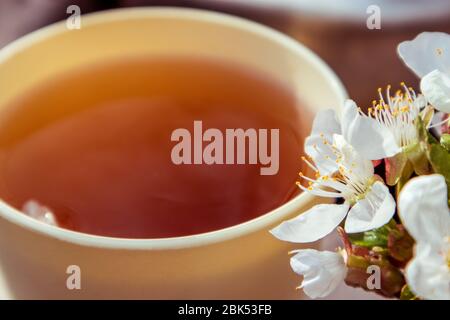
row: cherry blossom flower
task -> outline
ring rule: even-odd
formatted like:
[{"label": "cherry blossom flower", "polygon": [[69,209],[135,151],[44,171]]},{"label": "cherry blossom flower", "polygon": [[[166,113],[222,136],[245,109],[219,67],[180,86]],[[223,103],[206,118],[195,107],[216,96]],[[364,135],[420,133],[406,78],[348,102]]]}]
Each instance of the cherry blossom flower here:
[{"label": "cherry blossom flower", "polygon": [[302,249],[291,252],[296,254],[291,258],[290,263],[293,270],[298,274],[303,276],[303,280],[301,284],[298,288],[303,290],[312,299],[324,297],[328,295],[336,289],[344,280],[347,273],[347,269],[345,261],[346,253],[343,249],[337,252],[325,251],[319,251],[312,249]]},{"label": "cherry blossom flower", "polygon": [[399,196],[399,215],[406,229],[416,241],[415,255],[409,263],[406,269],[406,279],[412,291],[419,296],[426,299],[450,299],[450,212],[448,207],[447,186],[443,176],[435,174],[434,175],[422,176],[414,178],[405,185]]},{"label": "cherry blossom flower", "polygon": [[414,39],[410,41],[405,41],[399,44],[398,49],[399,56],[401,57],[407,66],[421,78],[420,88],[422,92],[430,104],[436,109],[450,114],[450,35],[442,32],[423,32]]},{"label": "cherry blossom flower", "polygon": [[[361,116],[361,112],[354,101],[348,99],[339,115],[332,109],[319,111],[314,119],[311,134],[305,140],[305,153],[314,160],[318,157],[325,155],[330,155],[331,151],[324,142],[329,144],[332,142],[333,134],[339,134],[343,136],[345,140],[366,158],[370,160],[376,160],[381,159],[387,156],[392,156],[401,151],[398,146],[394,143],[390,132],[382,127],[374,120],[370,118]],[[331,162],[324,162],[318,159],[317,164],[318,168],[323,173],[329,173],[336,170],[336,164]]]},{"label": "cherry blossom flower", "polygon": [[[331,233],[346,217],[345,228],[346,233],[357,233],[380,227],[388,222],[392,217],[395,211],[395,201],[386,186],[374,173],[374,169],[371,161],[364,158],[340,135],[333,134],[333,143],[329,144],[327,140],[323,140],[323,149],[318,149],[314,163],[305,158],[304,160],[314,171],[316,175],[314,179],[300,173],[301,178],[309,183],[307,187],[298,182],[298,186],[304,191],[321,197],[340,198],[345,199],[343,204],[319,204],[301,214],[297,217],[282,223],[270,231],[273,235],[281,240],[300,243],[312,242],[320,239]],[[336,171],[330,174],[322,174],[319,168],[323,168],[325,163],[334,163]]]}]

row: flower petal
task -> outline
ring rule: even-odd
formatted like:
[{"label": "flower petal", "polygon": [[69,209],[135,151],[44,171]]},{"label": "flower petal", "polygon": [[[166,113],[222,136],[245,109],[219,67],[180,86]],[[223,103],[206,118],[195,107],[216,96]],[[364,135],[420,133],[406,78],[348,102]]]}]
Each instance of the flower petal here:
[{"label": "flower petal", "polygon": [[337,170],[337,164],[333,161],[327,161],[325,157],[332,159],[336,158],[329,146],[324,144],[324,140],[331,144],[333,134],[341,131],[340,125],[336,118],[335,110],[324,110],[318,112],[313,123],[311,135],[306,138],[304,147],[306,154],[312,158],[320,172],[325,175],[329,175]]},{"label": "flower petal", "polygon": [[411,41],[405,41],[399,44],[398,49],[398,53],[406,65],[421,78],[435,69],[445,73],[450,74],[450,35],[440,32],[423,32]]},{"label": "flower petal", "polygon": [[298,243],[304,243],[313,242],[324,237],[333,231],[339,224],[343,220],[349,209],[349,206],[345,204],[340,205],[332,204],[319,204],[296,217],[290,220],[282,222],[281,224],[270,231],[274,236],[281,240]]},{"label": "flower petal", "polygon": [[390,131],[375,120],[369,117],[360,114],[360,113],[355,102],[351,100],[347,100],[344,107],[342,115],[342,133],[345,139],[359,152],[366,158],[370,160],[377,160],[392,156],[400,152],[401,148],[395,143],[395,139]]},{"label": "flower petal", "polygon": [[438,245],[441,243],[442,239],[450,234],[450,221],[449,210],[447,204],[447,188],[445,180],[443,176],[436,174],[423,176],[414,178],[405,185],[400,193],[398,201],[399,211],[399,215],[405,227],[411,235],[418,242],[425,242]]},{"label": "flower petal", "polygon": [[305,152],[310,156],[313,161],[315,165],[322,175],[330,175],[338,170],[338,166],[335,161],[336,156],[335,155],[330,147],[331,142],[324,144],[324,138],[318,135],[313,135],[315,136],[310,136],[305,139]]},{"label": "flower petal", "polygon": [[440,300],[450,300],[450,271],[444,257],[432,246],[428,244],[419,244],[416,245],[415,252],[415,256],[408,265],[406,269],[406,279],[409,286],[414,293],[420,297],[427,299]]},{"label": "flower petal", "polygon": [[347,217],[345,225],[345,231],[348,233],[355,233],[362,232],[378,228],[389,222],[395,212],[395,201],[388,189],[382,182],[377,181],[372,186],[370,191],[366,195],[364,199],[357,201],[355,205],[350,210]]},{"label": "flower petal", "polygon": [[318,135],[323,134],[331,139],[331,136],[336,133],[337,134],[341,134],[341,127],[336,115],[335,111],[332,109],[328,109],[326,110],[322,110],[317,113],[313,122],[312,127],[311,135]]},{"label": "flower petal", "polygon": [[443,112],[450,113],[450,77],[443,73],[437,70],[434,70],[423,77],[421,81],[421,90],[428,102],[436,109]]},{"label": "flower petal", "polygon": [[360,177],[364,177],[371,178],[374,173],[373,162],[364,157],[351,145],[345,140],[343,136],[334,134],[333,139],[333,143],[337,150],[338,149],[342,156],[341,163],[346,165],[353,170],[354,174]]},{"label": "flower petal", "polygon": [[344,259],[340,253],[327,251],[319,251],[311,249],[306,249],[302,250],[298,250],[296,255],[292,257],[290,263],[292,268],[296,273],[304,276],[301,286],[306,294],[311,298],[325,297],[335,290],[337,286],[343,282],[346,276],[347,270]]}]

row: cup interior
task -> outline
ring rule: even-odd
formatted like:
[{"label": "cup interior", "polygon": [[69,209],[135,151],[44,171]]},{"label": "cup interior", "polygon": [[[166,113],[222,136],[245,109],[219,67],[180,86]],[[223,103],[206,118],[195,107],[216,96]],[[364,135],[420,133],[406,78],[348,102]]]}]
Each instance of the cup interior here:
[{"label": "cup interior", "polygon": [[[224,60],[248,66],[284,83],[301,101],[298,112],[303,115],[300,125],[305,136],[310,130],[313,115],[322,108],[339,108],[346,95],[345,89],[332,71],[310,50],[278,32],[252,22],[230,16],[198,10],[162,8],[142,9],[115,10],[82,16],[82,27],[78,30],[68,30],[64,21],[28,35],[0,50],[0,107],[4,106],[23,92],[46,80],[74,69],[99,62],[141,55],[170,56],[176,55],[200,57]],[[313,200],[309,195],[301,194],[280,207],[257,218],[232,227],[199,235],[172,238],[143,240],[113,238],[90,235],[48,226],[26,217],[4,202],[0,202],[0,215],[9,220],[37,231],[69,241],[92,245],[119,247],[135,246],[139,248],[196,245],[235,237],[262,229],[288,216]]]}]

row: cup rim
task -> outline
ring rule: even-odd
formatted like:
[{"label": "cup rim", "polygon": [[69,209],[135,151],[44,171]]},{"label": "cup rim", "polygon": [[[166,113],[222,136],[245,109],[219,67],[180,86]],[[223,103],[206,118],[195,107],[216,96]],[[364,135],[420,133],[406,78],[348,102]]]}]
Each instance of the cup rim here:
[{"label": "cup rim", "polygon": [[[244,236],[268,227],[281,218],[288,216],[295,209],[313,201],[315,197],[306,193],[301,193],[282,205],[253,219],[228,227],[203,233],[177,237],[142,239],[112,237],[89,234],[53,226],[43,223],[24,214],[4,201],[0,199],[0,216],[12,223],[32,231],[67,242],[79,245],[100,248],[138,250],[157,250],[189,248],[208,245]],[[124,8],[107,10],[83,15],[83,25],[93,25],[110,21],[128,20],[135,18],[148,18],[189,19],[238,28],[276,42],[300,55],[326,77],[342,102],[347,97],[347,93],[343,85],[337,76],[326,63],[308,48],[286,35],[271,28],[249,20],[227,14],[204,10],[187,8],[165,7],[141,7],[139,8]],[[33,45],[43,40],[67,31],[65,27],[65,21],[60,21],[32,32],[14,41],[0,49],[0,64],[16,53]]]}]

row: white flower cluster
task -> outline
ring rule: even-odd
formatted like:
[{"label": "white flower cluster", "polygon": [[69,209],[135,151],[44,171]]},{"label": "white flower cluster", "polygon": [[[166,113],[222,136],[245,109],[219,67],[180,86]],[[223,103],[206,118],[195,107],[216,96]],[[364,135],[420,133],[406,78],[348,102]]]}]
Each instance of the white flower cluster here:
[{"label": "white flower cluster", "polygon": [[[405,158],[414,162],[418,155],[414,151],[420,142],[416,121],[419,116],[427,129],[440,126],[447,121],[450,110],[450,35],[442,33],[422,33],[413,40],[401,43],[398,48],[399,56],[421,79],[421,94],[416,94],[413,89],[401,83],[402,89],[392,94],[389,85],[385,93],[379,88],[379,100],[375,101],[366,114],[361,111],[352,100],[348,100],[341,113],[337,114],[332,110],[320,111],[314,120],[311,135],[305,140],[305,162],[315,174],[313,178],[301,173],[298,185],[304,191],[321,197],[342,198],[341,204],[320,204],[292,219],[284,222],[270,232],[280,240],[298,243],[314,242],[328,235],[344,221],[346,234],[359,233],[379,228],[388,223],[397,212],[403,225],[416,242],[413,257],[404,270],[406,282],[416,296],[426,299],[450,299],[450,219],[446,181],[442,175],[436,174],[421,175],[419,168],[417,177],[410,179],[402,189],[396,202],[387,185],[394,185],[374,173],[373,160]],[[301,286],[306,294],[313,298],[329,295],[347,276],[346,255],[344,249],[336,252],[301,249],[290,259],[293,270],[304,277]],[[436,113],[445,121],[437,121]]]}]

